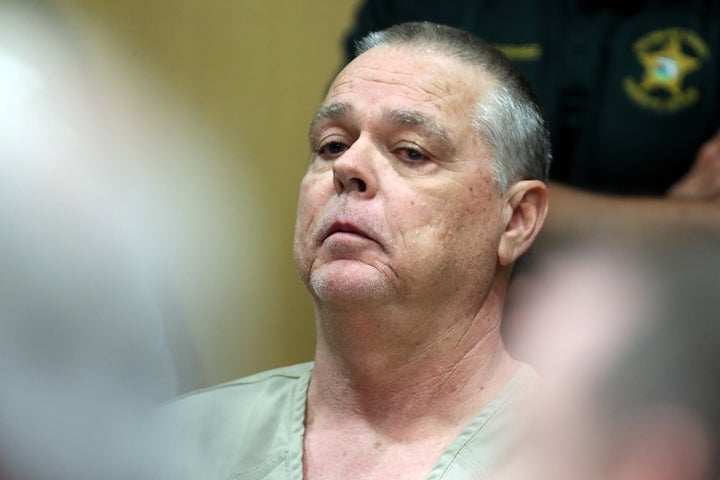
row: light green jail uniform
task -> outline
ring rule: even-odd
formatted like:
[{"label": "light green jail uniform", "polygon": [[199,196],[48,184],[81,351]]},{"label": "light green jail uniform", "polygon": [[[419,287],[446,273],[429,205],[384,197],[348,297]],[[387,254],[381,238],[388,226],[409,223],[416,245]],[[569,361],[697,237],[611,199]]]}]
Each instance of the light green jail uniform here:
[{"label": "light green jail uniform", "polygon": [[[179,460],[186,464],[183,469],[188,478],[200,480],[302,480],[302,465],[304,422],[306,399],[313,363],[309,362],[264,372],[214,387],[189,394],[170,404],[167,412],[182,439],[187,441],[187,453]],[[445,450],[427,478],[434,480],[479,479],[492,478],[491,471],[503,465],[511,456],[517,439],[518,423],[523,395],[537,378],[531,367],[521,364],[514,376],[486,405]]]}]

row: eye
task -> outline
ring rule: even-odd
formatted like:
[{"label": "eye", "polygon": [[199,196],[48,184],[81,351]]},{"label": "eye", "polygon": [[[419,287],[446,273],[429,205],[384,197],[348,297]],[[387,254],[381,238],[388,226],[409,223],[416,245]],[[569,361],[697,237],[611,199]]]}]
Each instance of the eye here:
[{"label": "eye", "polygon": [[339,141],[329,141],[320,145],[316,150],[316,154],[321,157],[325,159],[330,160],[338,157],[344,153],[348,149],[347,145]]},{"label": "eye", "polygon": [[408,163],[420,163],[429,160],[430,158],[421,148],[404,146],[395,149],[394,152],[397,155],[404,161]]}]

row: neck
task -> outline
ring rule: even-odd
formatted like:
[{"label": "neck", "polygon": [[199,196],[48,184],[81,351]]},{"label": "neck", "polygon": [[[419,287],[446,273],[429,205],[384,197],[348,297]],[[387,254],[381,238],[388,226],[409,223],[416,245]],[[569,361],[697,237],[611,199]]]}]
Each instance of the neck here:
[{"label": "neck", "polygon": [[485,299],[480,310],[451,314],[445,311],[422,312],[385,307],[359,313],[350,310],[318,311],[319,330],[315,366],[308,396],[308,422],[322,421],[346,423],[354,422],[381,435],[409,438],[442,428],[457,434],[497,392],[515,372],[516,366],[504,348],[499,331],[501,309],[499,299],[492,297]]}]

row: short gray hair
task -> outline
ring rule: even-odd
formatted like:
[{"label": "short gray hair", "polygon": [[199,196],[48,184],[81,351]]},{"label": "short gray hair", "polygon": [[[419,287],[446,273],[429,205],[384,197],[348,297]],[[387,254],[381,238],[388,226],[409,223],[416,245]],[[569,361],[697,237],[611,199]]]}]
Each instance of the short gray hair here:
[{"label": "short gray hair", "polygon": [[468,32],[451,27],[427,22],[409,22],[396,25],[384,30],[369,34],[356,43],[356,56],[380,45],[432,46],[443,50],[464,63],[478,67],[493,80],[494,86],[489,93],[479,100],[472,125],[492,150],[494,159],[493,167],[497,184],[503,191],[516,180],[535,179],[547,182],[551,156],[550,140],[546,122],[532,87],[522,73],[499,50]]}]

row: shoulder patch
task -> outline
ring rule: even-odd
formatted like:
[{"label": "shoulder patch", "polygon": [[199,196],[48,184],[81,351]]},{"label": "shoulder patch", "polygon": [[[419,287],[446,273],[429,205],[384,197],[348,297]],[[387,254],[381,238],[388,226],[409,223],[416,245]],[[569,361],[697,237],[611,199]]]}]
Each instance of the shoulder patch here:
[{"label": "shoulder patch", "polygon": [[623,87],[630,99],[640,106],[661,113],[671,113],[695,104],[701,98],[697,88],[683,86],[687,75],[700,69],[710,55],[709,48],[699,35],[691,30],[679,28],[668,28],[647,33],[633,44],[633,49],[644,71],[640,79],[629,76],[624,78]]}]

